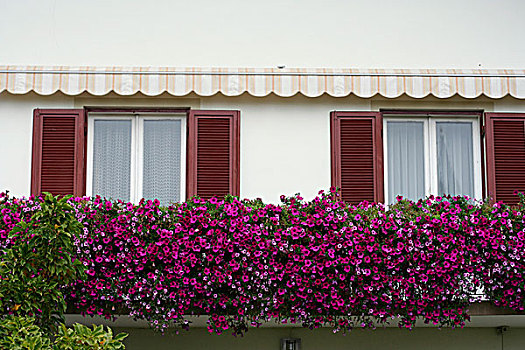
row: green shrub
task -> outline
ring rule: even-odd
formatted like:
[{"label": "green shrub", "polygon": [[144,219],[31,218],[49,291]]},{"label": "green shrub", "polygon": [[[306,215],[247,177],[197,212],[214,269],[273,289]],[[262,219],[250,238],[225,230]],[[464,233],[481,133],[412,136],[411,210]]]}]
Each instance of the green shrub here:
[{"label": "green shrub", "polygon": [[71,329],[62,324],[58,328],[58,332],[51,336],[38,326],[35,322],[35,318],[18,316],[7,316],[0,321],[0,349],[23,350],[116,350],[125,348],[121,341],[128,335],[122,333],[114,336],[110,328],[104,329],[104,326],[95,326],[92,328],[78,324],[74,324]]},{"label": "green shrub", "polygon": [[67,308],[61,288],[84,277],[85,266],[78,260],[72,260],[73,246],[73,237],[79,234],[81,227],[65,197],[60,199],[47,194],[40,205],[41,209],[36,212],[28,223],[21,221],[10,233],[9,238],[15,243],[5,253],[0,264],[0,275],[3,277],[0,282],[0,307],[3,313],[34,317],[37,324],[47,329],[62,320],[62,314]]},{"label": "green shrub", "polygon": [[122,343],[123,339],[127,337],[127,334],[121,333],[115,336],[113,336],[112,330],[108,327],[106,330],[102,325],[91,328],[80,324],[75,324],[70,328],[66,328],[63,324],[59,327],[57,336],[54,343],[54,349],[69,350],[82,350],[86,349],[101,350],[109,350],[124,349],[125,347]]},{"label": "green shrub", "polygon": [[13,242],[10,248],[3,251],[0,262],[0,310],[2,317],[0,321],[0,349],[41,350],[86,350],[90,349],[103,350],[124,349],[122,341],[127,335],[122,333],[114,337],[110,328],[105,329],[101,326],[88,327],[78,324],[68,329],[63,323],[63,314],[67,308],[62,288],[86,277],[85,268],[81,261],[73,258],[74,247],[73,240],[81,232],[82,226],[76,219],[73,208],[67,203],[68,197],[61,198],[46,194],[40,204],[40,208],[34,213],[29,222],[20,221],[9,234],[9,239]]},{"label": "green shrub", "polygon": [[9,316],[4,318],[0,321],[0,349],[25,350],[44,350],[51,349],[51,342],[47,335],[42,330],[39,326],[35,324],[35,319],[30,317]]}]

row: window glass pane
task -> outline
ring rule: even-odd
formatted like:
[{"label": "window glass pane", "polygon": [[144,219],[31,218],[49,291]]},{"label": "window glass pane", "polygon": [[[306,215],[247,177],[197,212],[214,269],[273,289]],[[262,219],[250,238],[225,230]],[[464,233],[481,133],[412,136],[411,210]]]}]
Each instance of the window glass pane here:
[{"label": "window glass pane", "polygon": [[130,177],[131,155],[131,120],[94,120],[94,127],[93,156],[93,194],[97,194],[105,197],[130,201]]},{"label": "window glass pane", "polygon": [[468,122],[436,122],[437,151],[438,187],[438,194],[463,195],[474,196],[473,154],[472,123]]},{"label": "window glass pane", "polygon": [[396,196],[400,195],[406,198],[415,200],[425,196],[425,177],[424,154],[424,122],[406,122],[388,121],[387,125],[388,141],[387,145],[388,159],[388,203],[396,203]]},{"label": "window glass pane", "polygon": [[162,204],[166,205],[172,202],[176,202],[180,201],[181,164],[181,120],[144,120],[144,141],[143,164],[143,197],[147,199],[159,199]]}]

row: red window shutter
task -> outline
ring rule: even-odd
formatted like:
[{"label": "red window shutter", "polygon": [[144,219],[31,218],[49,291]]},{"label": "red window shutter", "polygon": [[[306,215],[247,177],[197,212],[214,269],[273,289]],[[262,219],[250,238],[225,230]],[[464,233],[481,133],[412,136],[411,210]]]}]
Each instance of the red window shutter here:
[{"label": "red window shutter", "polygon": [[33,132],[32,167],[31,194],[37,195],[43,192],[49,192],[55,195],[67,195],[72,194],[78,196],[84,195],[85,189],[84,160],[85,137],[84,132],[85,121],[83,109],[65,109],[51,110],[37,109],[34,111]]},{"label": "red window shutter", "polygon": [[487,184],[488,196],[497,201],[502,201],[508,204],[516,204],[519,198],[513,193],[516,191],[525,192],[525,114],[517,113],[485,113],[485,127],[487,168]]},{"label": "red window shutter", "polygon": [[239,146],[240,132],[239,128],[240,116],[240,111],[207,111],[191,110],[189,114],[188,127],[188,145],[187,198],[196,195],[206,199],[215,196],[220,197],[230,194],[238,196],[240,186],[239,165],[240,157]]},{"label": "red window shutter", "polygon": [[343,200],[352,203],[358,203],[364,200],[372,202],[384,202],[383,179],[383,158],[382,133],[382,118],[380,112],[331,112],[331,161],[332,185],[341,189]]}]

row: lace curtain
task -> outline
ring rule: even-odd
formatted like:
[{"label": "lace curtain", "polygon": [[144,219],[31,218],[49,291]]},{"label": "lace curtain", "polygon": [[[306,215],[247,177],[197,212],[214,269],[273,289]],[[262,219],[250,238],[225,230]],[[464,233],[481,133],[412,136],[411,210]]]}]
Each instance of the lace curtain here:
[{"label": "lace curtain", "polygon": [[143,197],[147,199],[159,199],[162,204],[167,204],[180,201],[181,165],[181,120],[144,120],[144,131],[143,172]]},{"label": "lace curtain", "polygon": [[398,195],[402,196],[409,199],[417,199],[425,196],[425,179],[424,156],[424,122],[397,122],[387,121],[388,142],[387,146],[388,158],[388,203],[395,203]]},{"label": "lace curtain", "polygon": [[130,201],[130,178],[131,156],[131,120],[94,120],[93,154],[93,193],[109,198]]}]

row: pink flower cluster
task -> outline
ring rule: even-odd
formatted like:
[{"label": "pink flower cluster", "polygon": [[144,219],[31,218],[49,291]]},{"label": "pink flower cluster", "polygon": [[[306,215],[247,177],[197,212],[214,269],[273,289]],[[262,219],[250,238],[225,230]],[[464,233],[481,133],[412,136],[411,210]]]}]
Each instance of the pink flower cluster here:
[{"label": "pink flower cluster", "polygon": [[[204,200],[196,199],[169,207],[160,207],[158,201],[143,201],[137,205],[94,198],[71,198],[75,214],[84,227],[82,235],[75,241],[78,256],[87,267],[87,278],[69,287],[69,302],[85,314],[110,316],[124,311],[133,317],[147,320],[160,330],[174,323],[187,328],[186,315],[208,315],[209,330],[219,333],[225,330],[241,333],[249,326],[272,320],[283,323],[291,322],[312,328],[329,325],[336,330],[375,326],[398,318],[402,327],[412,328],[419,317],[425,322],[443,326],[462,327],[468,319],[468,306],[484,298],[499,306],[523,312],[525,299],[525,218],[521,207],[512,208],[503,204],[476,203],[464,197],[444,198],[432,197],[415,202],[403,200],[391,207],[366,202],[356,205],[344,204],[332,190],[306,202],[299,195],[282,199],[281,206],[233,198]],[[10,246],[6,235],[17,222],[38,209],[38,199],[9,199],[0,197],[2,247]]]}]

